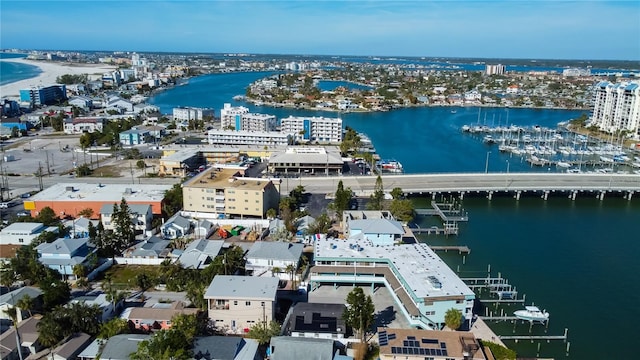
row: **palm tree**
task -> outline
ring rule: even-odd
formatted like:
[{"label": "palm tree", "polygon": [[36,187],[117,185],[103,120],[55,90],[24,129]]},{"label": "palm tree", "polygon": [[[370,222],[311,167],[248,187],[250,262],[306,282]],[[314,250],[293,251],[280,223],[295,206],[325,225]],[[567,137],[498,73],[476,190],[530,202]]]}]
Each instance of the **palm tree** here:
[{"label": "palm tree", "polygon": [[291,290],[295,289],[296,286],[295,281],[296,266],[292,264],[289,264],[285,269],[286,272],[290,275],[292,283]]},{"label": "palm tree", "polygon": [[32,310],[34,307],[34,299],[32,298],[28,295],[24,295],[21,299],[16,302],[16,307],[20,309],[21,311],[24,310],[28,311],[30,318],[32,315]]},{"label": "palm tree", "polygon": [[282,269],[281,268],[276,266],[271,269],[272,274],[276,274],[276,277],[278,277],[278,273],[279,275],[282,271]]}]

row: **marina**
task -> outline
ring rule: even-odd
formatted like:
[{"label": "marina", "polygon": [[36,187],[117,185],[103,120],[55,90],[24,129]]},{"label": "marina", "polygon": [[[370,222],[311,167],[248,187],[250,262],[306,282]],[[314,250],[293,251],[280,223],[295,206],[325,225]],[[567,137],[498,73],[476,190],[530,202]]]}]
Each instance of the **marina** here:
[{"label": "marina", "polygon": [[[468,215],[454,202],[451,203],[431,201],[431,209],[415,209],[415,214],[422,216],[435,216],[439,217],[443,225],[442,227],[435,226],[427,227],[421,227],[415,224],[410,225],[409,227],[412,232],[416,234],[453,235],[458,235],[459,231],[459,222],[464,222],[468,221]],[[459,251],[461,253],[469,253],[470,250],[455,246],[450,249]],[[450,250],[446,247],[441,250]]]}]

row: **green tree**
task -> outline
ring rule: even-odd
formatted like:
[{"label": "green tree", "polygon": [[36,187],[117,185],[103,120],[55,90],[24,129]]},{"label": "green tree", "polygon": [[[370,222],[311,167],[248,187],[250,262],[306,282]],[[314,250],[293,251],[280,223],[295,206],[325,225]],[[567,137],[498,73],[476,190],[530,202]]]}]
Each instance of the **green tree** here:
[{"label": "green tree", "polygon": [[191,357],[190,350],[191,344],[183,332],[175,329],[157,331],[151,339],[140,342],[136,352],[130,355],[131,359],[136,360],[186,360]]},{"label": "green tree", "polygon": [[268,219],[275,219],[277,212],[274,208],[271,208],[267,210],[266,215]]},{"label": "green tree", "polygon": [[92,171],[92,170],[88,165],[84,164],[79,166],[76,169],[76,174],[78,177],[82,177],[91,175]]},{"label": "green tree", "polygon": [[140,289],[142,294],[154,285],[153,280],[150,275],[145,272],[139,274],[137,274],[135,278],[136,286]]},{"label": "green tree", "polygon": [[326,234],[329,230],[332,224],[330,219],[326,212],[324,212],[317,217],[314,222],[310,224],[307,230],[307,235],[320,234]]},{"label": "green tree", "polygon": [[[93,209],[89,208],[86,208],[77,213],[79,214],[77,215],[88,218],[92,218],[94,214],[94,213]],[[90,226],[92,226],[94,225],[90,222],[89,221]]]},{"label": "green tree", "polygon": [[396,187],[391,190],[390,194],[394,200],[398,200],[403,199],[404,195],[404,194],[403,190],[399,187]]},{"label": "green tree", "polygon": [[295,265],[291,264],[290,264],[286,266],[285,271],[285,272],[289,274],[292,284],[291,283],[291,288],[292,290],[296,288],[296,274],[297,268]]},{"label": "green tree", "polygon": [[197,307],[197,308],[205,310],[207,307],[207,300],[204,299],[205,289],[205,285],[197,281],[191,281],[187,283],[186,290],[186,295],[187,299],[191,302],[193,306]]},{"label": "green tree", "polygon": [[199,312],[195,314],[178,314],[172,318],[172,329],[183,332],[188,342],[191,344],[196,336],[206,335],[207,331],[208,319],[208,315],[204,312]]},{"label": "green tree", "polygon": [[53,346],[67,336],[79,332],[83,332],[92,335],[96,335],[100,329],[102,310],[96,305],[89,306],[83,303],[72,303],[66,306],[59,306],[44,315],[44,316],[38,324],[39,338],[40,342],[45,346],[49,347]]},{"label": "green tree", "polygon": [[379,174],[376,180],[373,194],[370,196],[370,200],[367,205],[367,208],[371,210],[378,210],[378,211],[383,209],[384,193],[384,189],[382,179]]},{"label": "green tree", "polygon": [[396,220],[407,223],[413,220],[415,216],[415,209],[412,201],[408,199],[404,199],[402,200],[393,200],[389,206],[389,210]]},{"label": "green tree", "polygon": [[352,327],[357,333],[362,343],[365,343],[367,330],[373,325],[375,308],[371,296],[365,295],[361,287],[356,287],[347,295],[346,304],[346,308],[343,314],[343,319],[347,325]]},{"label": "green tree", "polygon": [[182,187],[180,183],[174,184],[172,188],[166,191],[162,208],[163,214],[165,218],[169,218],[179,211],[183,206],[183,196]]},{"label": "green tree", "polygon": [[28,295],[24,295],[23,297],[19,299],[16,303],[16,307],[23,311],[27,311],[28,312],[30,317],[32,316],[32,310],[34,309],[35,305],[34,299]]},{"label": "green tree", "polygon": [[345,188],[341,179],[338,183],[336,192],[335,193],[335,198],[333,204],[333,209],[335,210],[338,217],[341,218],[344,211],[347,210],[351,201],[353,196],[350,188]]},{"label": "green tree", "polygon": [[82,278],[87,276],[87,271],[86,267],[82,264],[75,264],[73,268],[73,273],[76,277],[77,279]]},{"label": "green tree", "polygon": [[462,324],[462,313],[461,311],[457,309],[452,308],[446,311],[444,321],[445,319],[445,325],[449,328],[453,330],[457,330]]},{"label": "green tree", "polygon": [[145,160],[141,159],[136,162],[136,167],[141,170],[146,168]]},{"label": "green tree", "polygon": [[114,235],[115,240],[114,245],[118,254],[122,253],[127,248],[135,241],[135,235],[134,224],[132,220],[132,213],[125,199],[123,197],[119,206],[115,204],[114,205],[113,213],[111,218],[114,226]]},{"label": "green tree", "polygon": [[107,339],[118,334],[129,333],[130,329],[127,319],[118,318],[114,318],[105,323],[101,324],[99,333],[98,333],[97,337],[101,339]]},{"label": "green tree", "polygon": [[481,340],[482,345],[490,349],[491,352],[496,360],[515,360],[517,357],[517,353],[513,350],[507,348],[499,344],[488,341]]},{"label": "green tree", "polygon": [[40,286],[43,293],[43,306],[45,310],[51,309],[58,305],[65,304],[70,298],[71,290],[68,284],[57,279],[48,277],[45,280],[40,282]]},{"label": "green tree", "polygon": [[280,335],[281,328],[280,324],[274,321],[269,322],[268,326],[264,321],[261,323],[257,323],[250,328],[248,334],[247,332],[247,337],[254,339],[258,341],[260,345],[265,345],[269,343],[272,337]]},{"label": "green tree", "polygon": [[43,208],[35,218],[36,221],[39,222],[43,223],[45,226],[49,226],[53,225],[59,221],[59,220],[53,209],[47,206]]}]

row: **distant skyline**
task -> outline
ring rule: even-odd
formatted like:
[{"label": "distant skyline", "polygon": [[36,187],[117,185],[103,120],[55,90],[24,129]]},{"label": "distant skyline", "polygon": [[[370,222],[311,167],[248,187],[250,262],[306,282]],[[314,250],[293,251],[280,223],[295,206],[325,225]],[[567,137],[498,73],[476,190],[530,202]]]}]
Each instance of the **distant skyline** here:
[{"label": "distant skyline", "polygon": [[1,48],[130,51],[344,55],[554,59],[640,60],[640,0],[621,1],[589,0],[577,1],[508,0],[492,1],[307,1],[303,0],[273,1],[159,1],[147,0],[127,1],[54,1],[0,0],[0,44]]}]

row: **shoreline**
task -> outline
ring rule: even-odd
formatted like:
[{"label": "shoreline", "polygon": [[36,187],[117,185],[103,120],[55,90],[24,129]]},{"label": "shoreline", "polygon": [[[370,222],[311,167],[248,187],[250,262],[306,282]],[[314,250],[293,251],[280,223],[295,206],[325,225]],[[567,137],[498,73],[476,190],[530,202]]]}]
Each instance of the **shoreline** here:
[{"label": "shoreline", "polygon": [[6,84],[0,86],[0,97],[19,97],[19,90],[41,85],[45,86],[55,84],[58,77],[67,74],[77,75],[86,74],[93,75],[115,70],[117,68],[111,65],[97,64],[67,63],[63,63],[49,62],[30,60],[23,58],[11,58],[9,59],[1,59],[0,61],[12,62],[35,66],[39,68],[41,72],[34,77],[13,82]]}]

